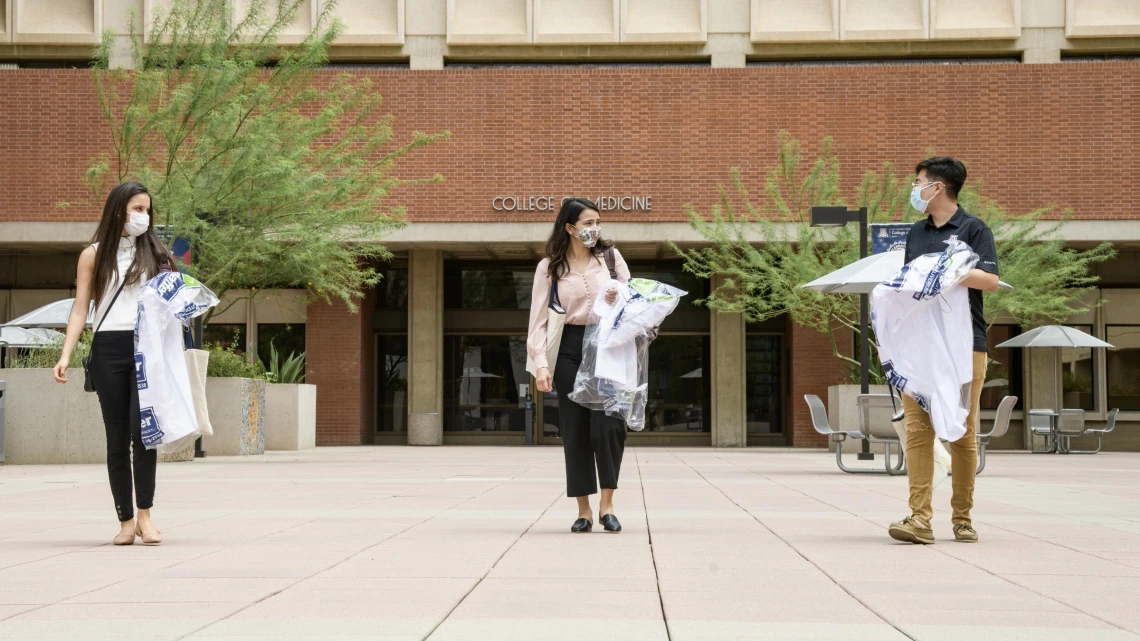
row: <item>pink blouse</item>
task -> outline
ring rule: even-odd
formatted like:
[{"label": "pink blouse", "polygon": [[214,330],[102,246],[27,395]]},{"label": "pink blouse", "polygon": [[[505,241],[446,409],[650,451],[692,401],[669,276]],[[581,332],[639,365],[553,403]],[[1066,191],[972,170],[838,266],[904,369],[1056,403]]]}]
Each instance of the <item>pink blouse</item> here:
[{"label": "pink blouse", "polygon": [[[603,256],[599,256],[589,262],[585,273],[570,270],[559,279],[558,286],[559,299],[566,314],[565,323],[571,325],[587,325],[589,311],[597,295],[609,283],[610,275]],[[538,265],[533,284],[527,345],[528,354],[538,368],[549,367],[546,355],[547,331],[550,282],[548,273],[549,259],[545,258]],[[619,282],[628,282],[630,278],[629,267],[618,250],[614,248],[616,270]]]}]

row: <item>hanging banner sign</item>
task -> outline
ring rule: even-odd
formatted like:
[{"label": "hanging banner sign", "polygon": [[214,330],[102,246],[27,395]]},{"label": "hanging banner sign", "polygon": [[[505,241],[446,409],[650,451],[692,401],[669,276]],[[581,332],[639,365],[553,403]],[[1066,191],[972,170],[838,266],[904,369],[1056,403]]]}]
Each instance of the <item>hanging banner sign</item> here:
[{"label": "hanging banner sign", "polygon": [[912,225],[908,223],[887,223],[883,224],[871,224],[872,254],[878,254],[890,251],[905,249],[906,239]]},{"label": "hanging banner sign", "polygon": [[[492,199],[492,208],[496,211],[558,212],[563,202],[572,197],[528,196],[499,196]],[[599,213],[610,211],[634,212],[635,211],[648,212],[652,211],[651,196],[600,196],[590,199],[599,207]]]}]

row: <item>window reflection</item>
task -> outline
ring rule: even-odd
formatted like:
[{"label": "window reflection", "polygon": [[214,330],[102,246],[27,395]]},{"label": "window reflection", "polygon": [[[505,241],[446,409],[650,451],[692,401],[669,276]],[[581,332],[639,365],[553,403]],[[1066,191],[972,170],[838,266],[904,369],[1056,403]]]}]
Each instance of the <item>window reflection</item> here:
[{"label": "window reflection", "polygon": [[286,360],[295,355],[299,356],[305,354],[305,324],[258,324],[257,341],[258,347],[257,354],[262,364],[268,367],[271,359],[272,347],[278,354],[279,362],[283,364]]},{"label": "window reflection", "polygon": [[[1091,410],[1095,409],[1095,394],[1096,384],[1092,348],[1061,348],[1063,404],[1064,408]],[[1088,334],[1092,334],[1092,327],[1087,325],[1072,325],[1072,327]]]},{"label": "window reflection", "polygon": [[379,432],[405,432],[407,416],[408,365],[407,342],[407,335],[377,335],[376,340],[377,347],[376,360],[377,407],[376,429]]},{"label": "window reflection", "polygon": [[646,432],[711,432],[711,390],[709,382],[709,357],[710,341],[708,336],[692,335],[665,335],[657,338],[651,345],[649,355],[649,399],[646,410]]},{"label": "window reflection", "polygon": [[444,288],[445,308],[471,310],[529,310],[535,270],[534,266],[497,265],[489,266],[470,265],[457,262],[445,263],[445,281]]},{"label": "window reflection", "polygon": [[781,360],[783,340],[781,336],[769,335],[748,335],[746,342],[746,398],[747,427],[748,433],[782,433],[782,409]]},{"label": "window reflection", "polygon": [[525,336],[453,336],[445,336],[444,363],[444,429],[450,431],[508,431],[521,432],[525,430],[525,408],[520,402],[520,385],[529,385],[529,376],[525,370],[526,356]]},{"label": "window reflection", "polygon": [[383,276],[377,286],[376,309],[393,311],[408,310],[408,269],[391,267],[384,271]]},{"label": "window reflection", "polygon": [[1108,405],[1109,409],[1140,410],[1140,325],[1106,326],[1106,340],[1117,348],[1113,350],[1106,350],[1106,365],[1108,389]]},{"label": "window reflection", "polygon": [[1020,327],[1013,325],[993,325],[987,333],[987,349],[988,365],[980,402],[980,410],[996,410],[1002,399],[1009,395],[1019,396],[1016,408],[1022,408],[1022,349],[998,348],[996,346],[1020,334]]},{"label": "window reflection", "polygon": [[203,342],[204,346],[216,345],[224,349],[228,349],[232,346],[236,354],[241,355],[246,352],[246,324],[209,324],[203,326]]}]

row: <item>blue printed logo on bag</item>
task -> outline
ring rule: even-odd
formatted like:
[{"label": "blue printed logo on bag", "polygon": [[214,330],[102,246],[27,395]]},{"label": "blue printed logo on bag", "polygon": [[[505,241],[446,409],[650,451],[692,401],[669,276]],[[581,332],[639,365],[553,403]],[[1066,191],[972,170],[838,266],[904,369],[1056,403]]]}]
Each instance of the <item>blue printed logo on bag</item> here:
[{"label": "blue printed logo on bag", "polygon": [[136,352],[134,356],[137,390],[143,390],[148,388],[146,370],[145,358],[142,353]]},{"label": "blue printed logo on bag", "polygon": [[158,282],[156,288],[161,297],[169,303],[184,286],[182,275],[168,272],[161,275],[157,278]]},{"label": "blue printed logo on bag", "polygon": [[198,305],[192,302],[185,305],[180,311],[174,314],[175,318],[184,323],[190,320],[206,307],[202,305]]},{"label": "blue printed logo on bag", "polygon": [[141,440],[146,448],[152,449],[158,445],[165,434],[160,428],[152,407],[140,408],[141,428]]}]

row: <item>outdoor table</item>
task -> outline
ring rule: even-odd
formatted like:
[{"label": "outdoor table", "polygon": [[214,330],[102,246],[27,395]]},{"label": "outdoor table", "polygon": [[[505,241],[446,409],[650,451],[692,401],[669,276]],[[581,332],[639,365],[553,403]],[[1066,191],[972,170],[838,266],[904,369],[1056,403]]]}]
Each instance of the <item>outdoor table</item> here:
[{"label": "outdoor table", "polygon": [[1043,451],[1040,453],[1057,453],[1059,440],[1058,438],[1057,423],[1058,413],[1051,409],[1030,409],[1028,415],[1045,416],[1049,417],[1049,425],[1052,441],[1052,447],[1047,452]]}]

